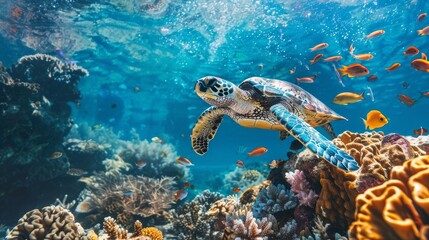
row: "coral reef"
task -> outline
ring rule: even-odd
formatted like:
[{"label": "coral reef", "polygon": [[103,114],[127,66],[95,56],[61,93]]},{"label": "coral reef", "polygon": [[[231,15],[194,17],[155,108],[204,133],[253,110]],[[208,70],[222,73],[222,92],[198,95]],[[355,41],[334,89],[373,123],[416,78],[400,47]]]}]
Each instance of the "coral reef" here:
[{"label": "coral reef", "polygon": [[374,187],[359,195],[356,200],[356,205],[355,220],[351,225],[349,229],[351,239],[428,239],[429,237],[429,167],[429,156],[425,156],[412,159],[407,161],[401,166],[394,167],[390,174],[391,179],[379,186]]},{"label": "coral reef", "polygon": [[100,145],[95,142],[91,140],[82,140],[74,138],[71,138],[66,140],[63,144],[65,151],[66,155],[68,156],[71,168],[75,168],[89,170],[102,170],[102,162],[107,156],[107,152],[104,146]]},{"label": "coral reef", "polygon": [[212,193],[209,191],[205,191],[199,195],[190,202],[186,203],[182,206],[169,212],[171,216],[170,220],[172,224],[172,228],[170,230],[175,237],[185,240],[190,239],[202,240],[215,238],[219,233],[215,230],[214,225],[216,219],[211,217],[210,215],[206,214],[209,206],[222,197],[219,193]]},{"label": "coral reef", "polygon": [[[314,165],[320,173],[320,183],[322,187],[319,198],[316,204],[316,213],[323,219],[344,229],[352,222],[354,218],[353,214],[355,209],[355,200],[358,194],[363,192],[367,189],[381,184],[388,179],[389,173],[393,166],[399,165],[406,161],[408,156],[415,157],[426,154],[416,146],[405,143],[405,149],[403,138],[391,135],[386,138],[382,132],[371,132],[359,134],[346,131],[333,140],[333,143],[355,158],[361,167],[359,171],[351,172],[340,171],[318,159],[310,154],[306,155],[307,159],[301,160],[309,163],[317,161],[319,163]],[[301,161],[298,155],[298,162]]]},{"label": "coral reef", "polygon": [[38,208],[27,213],[19,220],[17,225],[11,230],[6,238],[7,240],[30,239],[40,240],[45,239],[86,239],[84,229],[77,223],[75,221],[73,214],[66,209],[56,206],[49,206],[39,210]]},{"label": "coral reef", "polygon": [[173,145],[166,143],[162,144],[157,142],[150,142],[146,140],[141,141],[138,139],[131,141],[123,141],[120,148],[117,151],[117,155],[121,157],[126,162],[134,165],[137,161],[142,160],[146,162],[146,166],[139,170],[138,169],[139,174],[149,177],[166,176],[176,177],[182,179],[188,178],[189,173],[189,169],[176,163],[177,154]]},{"label": "coral reef", "polygon": [[297,196],[299,200],[300,205],[306,205],[304,206],[314,207],[315,201],[316,201],[318,196],[315,192],[314,190],[310,189],[310,185],[308,181],[307,181],[303,171],[299,170],[295,170],[294,172],[290,172],[285,174],[287,181],[291,186],[291,190],[296,193]]},{"label": "coral reef", "polygon": [[236,167],[234,170],[226,174],[223,180],[223,188],[224,188],[226,192],[230,192],[234,189],[238,187],[242,189],[247,189],[260,183],[265,180],[262,174],[259,172],[255,170],[245,170],[241,168]]},{"label": "coral reef", "polygon": [[77,85],[81,77],[87,76],[88,72],[84,69],[75,65],[67,64],[54,57],[41,54],[22,57],[17,64],[8,69],[0,66],[0,120],[1,124],[0,137],[0,186],[7,186],[7,190],[1,187],[1,192],[6,192],[20,186],[29,186],[35,182],[46,181],[57,177],[65,173],[69,167],[67,156],[47,160],[53,152],[62,151],[63,138],[67,135],[72,125],[71,117],[71,109],[67,102],[78,102],[80,95]]},{"label": "coral reef", "polygon": [[143,228],[141,222],[137,220],[134,224],[134,231],[131,235],[128,231],[117,224],[115,219],[111,217],[104,218],[103,227],[105,234],[98,240],[157,240],[163,240],[163,234],[158,228],[152,227]]},{"label": "coral reef", "polygon": [[416,137],[408,137],[410,136],[405,137],[410,143],[412,145],[417,146],[424,151],[429,155],[429,135],[425,135],[425,136],[422,135],[415,138]]},{"label": "coral reef", "polygon": [[258,181],[261,176],[261,173],[259,171],[255,170],[247,170],[243,173],[242,178],[244,180],[248,180],[246,181],[254,182]]},{"label": "coral reef", "polygon": [[164,210],[168,209],[173,202],[174,191],[172,187],[174,183],[173,179],[168,177],[160,179],[156,179],[139,176],[123,175],[117,172],[106,174],[98,174],[86,180],[87,185],[86,190],[82,192],[82,199],[76,207],[76,212],[89,214],[91,218],[98,218],[107,214],[114,215],[119,222],[125,225],[130,225],[132,222],[132,217],[135,216],[147,217],[159,214]]},{"label": "coral reef", "polygon": [[149,238],[149,240],[162,240],[163,238],[163,236],[162,232],[158,229],[154,227],[146,227],[148,228],[143,228],[140,232],[141,235]]},{"label": "coral reef", "polygon": [[225,225],[226,227],[224,235],[224,239],[230,239],[253,240],[255,239],[260,240],[264,240],[269,239],[275,237],[275,233],[278,229],[277,222],[274,216],[270,215],[259,220],[254,218],[252,212],[250,211],[244,216],[235,217],[232,215],[227,215]]},{"label": "coral reef", "polygon": [[255,216],[258,217],[266,217],[271,214],[272,215],[279,213],[278,216],[286,217],[287,215],[291,216],[293,209],[298,205],[298,201],[294,193],[286,189],[284,185],[279,184],[277,185],[270,185],[266,190],[265,188],[260,191],[254,204],[252,209]]}]

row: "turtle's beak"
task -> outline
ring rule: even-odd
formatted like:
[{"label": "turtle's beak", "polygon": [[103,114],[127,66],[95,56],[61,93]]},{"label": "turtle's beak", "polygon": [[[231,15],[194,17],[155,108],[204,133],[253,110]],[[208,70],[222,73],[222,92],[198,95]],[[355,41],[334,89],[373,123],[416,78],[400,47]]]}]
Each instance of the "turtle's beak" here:
[{"label": "turtle's beak", "polygon": [[217,97],[210,93],[212,92],[207,90],[209,89],[209,88],[214,86],[216,82],[217,79],[214,77],[212,77],[208,76],[210,77],[205,77],[200,79],[196,81],[194,88],[194,91],[202,98],[207,98],[214,99]]}]

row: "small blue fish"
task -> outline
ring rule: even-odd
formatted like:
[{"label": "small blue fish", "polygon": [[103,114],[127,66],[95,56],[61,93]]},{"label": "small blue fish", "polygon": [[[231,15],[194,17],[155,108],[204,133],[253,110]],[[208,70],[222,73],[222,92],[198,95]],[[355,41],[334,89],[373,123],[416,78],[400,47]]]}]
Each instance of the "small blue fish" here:
[{"label": "small blue fish", "polygon": [[131,190],[126,190],[128,191],[123,191],[124,196],[131,196],[135,193]]}]

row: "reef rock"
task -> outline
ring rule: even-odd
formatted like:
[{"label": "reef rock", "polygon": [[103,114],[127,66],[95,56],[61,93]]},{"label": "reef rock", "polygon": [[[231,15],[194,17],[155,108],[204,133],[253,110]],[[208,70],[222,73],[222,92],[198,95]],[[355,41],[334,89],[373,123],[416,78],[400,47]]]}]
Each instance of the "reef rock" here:
[{"label": "reef rock", "polygon": [[80,95],[77,85],[81,77],[87,76],[88,72],[84,69],[75,65],[63,63],[57,58],[41,54],[22,57],[10,70],[0,66],[0,182],[0,192],[6,192],[21,186],[31,186],[34,182],[50,180],[63,174],[69,169],[69,163],[65,154],[57,158],[49,157],[55,152],[62,152],[62,145],[63,139],[68,133],[72,125],[71,114],[71,109],[67,102],[78,102]]},{"label": "reef rock", "polygon": [[104,147],[91,140],[83,140],[77,139],[71,138],[73,139],[68,139],[63,143],[66,153],[69,158],[70,166],[71,168],[75,168],[89,170],[102,170],[102,162],[107,156],[107,152]]}]

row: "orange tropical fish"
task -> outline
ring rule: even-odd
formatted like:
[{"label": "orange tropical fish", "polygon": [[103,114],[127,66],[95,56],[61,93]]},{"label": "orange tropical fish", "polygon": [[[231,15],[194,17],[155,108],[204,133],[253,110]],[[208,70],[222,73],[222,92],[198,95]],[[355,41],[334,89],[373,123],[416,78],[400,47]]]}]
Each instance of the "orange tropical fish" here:
[{"label": "orange tropical fish", "polygon": [[242,188],[237,187],[233,189],[232,192],[235,193],[239,192],[241,189]]},{"label": "orange tropical fish", "polygon": [[334,56],[330,57],[323,59],[325,63],[326,62],[336,62],[342,60],[342,56]]},{"label": "orange tropical fish", "polygon": [[321,50],[327,48],[329,45],[326,43],[322,43],[318,44],[315,46],[309,49],[312,51]]},{"label": "orange tropical fish", "polygon": [[428,35],[429,33],[429,26],[426,27],[420,30],[418,30],[418,35],[420,36],[424,35]]},{"label": "orange tropical fish", "polygon": [[370,75],[367,79],[367,81],[373,82],[377,80],[379,78],[375,75]]},{"label": "orange tropical fish", "polygon": [[365,129],[370,128],[368,129],[373,130],[376,128],[380,128],[387,124],[388,122],[388,120],[380,111],[376,110],[371,110],[367,115],[367,119],[362,119],[365,125]]},{"label": "orange tropical fish", "polygon": [[385,32],[384,30],[377,30],[371,33],[366,36],[367,40],[370,39],[383,35]]},{"label": "orange tropical fish", "polygon": [[400,67],[402,65],[399,63],[393,63],[390,67],[386,68],[386,70],[391,71],[393,71]]},{"label": "orange tropical fish", "polygon": [[182,189],[180,190],[179,190],[174,194],[174,198],[176,202],[185,199],[188,194],[188,192],[186,190]]},{"label": "orange tropical fish", "polygon": [[404,94],[400,94],[399,96],[398,94],[398,99],[404,104],[405,104],[409,107],[410,107],[416,103],[416,100],[415,100],[408,96]]},{"label": "orange tropical fish", "polygon": [[189,182],[185,182],[184,185],[185,188],[189,188],[191,184]]},{"label": "orange tropical fish", "polygon": [[311,61],[310,59],[310,63],[313,64],[317,62],[322,56],[323,58],[323,54],[317,54]]},{"label": "orange tropical fish", "polygon": [[415,55],[419,53],[419,51],[416,47],[412,46],[408,47],[406,51],[402,53],[405,55]]},{"label": "orange tropical fish", "polygon": [[237,160],[236,165],[236,166],[240,168],[244,168],[245,165],[243,161],[239,160]]},{"label": "orange tropical fish", "polygon": [[182,156],[181,156],[177,158],[176,157],[176,162],[181,165],[186,166],[192,166],[195,164],[191,164],[193,163],[188,159]]},{"label": "orange tropical fish", "polygon": [[304,83],[313,83],[315,78],[317,78],[317,74],[312,75],[314,76],[308,77],[296,78],[297,82]]},{"label": "orange tropical fish", "polygon": [[263,155],[264,154],[268,151],[268,149],[264,147],[259,147],[257,148],[256,148],[250,152],[248,153],[248,157],[259,156]]},{"label": "orange tropical fish", "polygon": [[425,91],[427,92],[421,92],[421,97],[429,97],[429,91]]},{"label": "orange tropical fish", "polygon": [[341,75],[341,76],[348,75],[349,78],[363,76],[369,74],[369,70],[364,66],[358,63],[357,63],[347,66],[342,65],[344,66],[342,68],[338,69],[340,71]]},{"label": "orange tropical fish", "polygon": [[416,59],[411,62],[411,66],[415,69],[419,71],[428,72],[429,72],[429,61],[422,59]]},{"label": "orange tropical fish", "polygon": [[426,60],[427,60],[427,57],[425,53],[422,53],[421,55],[421,59]]},{"label": "orange tropical fish", "polygon": [[421,22],[424,20],[427,15],[426,13],[423,13],[418,16],[418,21]]},{"label": "orange tropical fish", "polygon": [[352,57],[359,60],[363,60],[367,61],[373,59],[373,55],[369,53],[364,53],[366,54],[361,54],[353,55],[355,54],[351,55],[354,56]]},{"label": "orange tropical fish", "polygon": [[421,127],[419,129],[415,130],[413,130],[413,134],[416,135],[423,135],[428,133],[428,129]]}]

